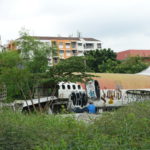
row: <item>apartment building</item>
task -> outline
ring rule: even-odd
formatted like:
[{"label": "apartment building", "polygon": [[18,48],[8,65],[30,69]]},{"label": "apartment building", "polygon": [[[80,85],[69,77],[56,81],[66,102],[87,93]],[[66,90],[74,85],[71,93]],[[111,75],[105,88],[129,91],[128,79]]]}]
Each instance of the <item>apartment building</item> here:
[{"label": "apartment building", "polygon": [[[101,41],[93,38],[88,38],[70,37],[55,37],[37,36],[31,36],[34,38],[41,41],[46,43],[50,45],[48,46],[55,47],[57,50],[57,56],[50,57],[48,58],[49,62],[49,66],[54,65],[58,63],[59,59],[66,59],[73,56],[83,56],[85,51],[100,49],[101,47]],[[14,41],[10,41],[7,47],[10,50],[16,50],[17,48],[17,47]]]},{"label": "apartment building", "polygon": [[34,38],[39,40],[43,42],[46,42],[50,44],[50,46],[56,46],[58,50],[58,54],[59,58],[64,59],[68,58],[72,56],[83,56],[85,51],[100,49],[101,47],[101,41],[93,38],[87,38],[71,37],[51,37],[33,36]]}]

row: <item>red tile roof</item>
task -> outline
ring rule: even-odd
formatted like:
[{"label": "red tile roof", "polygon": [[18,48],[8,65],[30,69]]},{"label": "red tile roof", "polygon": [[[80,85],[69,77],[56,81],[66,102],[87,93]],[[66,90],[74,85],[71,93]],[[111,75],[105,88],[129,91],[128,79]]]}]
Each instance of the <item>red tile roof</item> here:
[{"label": "red tile roof", "polygon": [[130,49],[132,50],[127,50],[120,52],[117,53],[117,59],[119,60],[123,60],[129,57],[137,56],[144,57],[150,57],[150,50],[142,50]]}]

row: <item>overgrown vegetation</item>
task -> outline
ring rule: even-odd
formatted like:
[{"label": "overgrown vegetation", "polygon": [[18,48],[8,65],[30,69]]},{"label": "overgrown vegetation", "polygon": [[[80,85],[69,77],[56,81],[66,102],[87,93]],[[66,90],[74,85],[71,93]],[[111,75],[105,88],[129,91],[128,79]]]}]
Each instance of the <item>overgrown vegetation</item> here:
[{"label": "overgrown vegetation", "polygon": [[110,112],[105,113],[96,121],[92,124],[89,124],[82,122],[77,121],[70,117],[64,118],[60,116],[48,115],[41,114],[37,115],[32,114],[26,115],[19,113],[13,113],[9,111],[1,111],[0,114],[0,149],[3,150],[11,149],[20,150],[28,149],[37,150],[74,150],[80,149],[81,150],[97,150],[101,149],[106,150],[125,150],[129,149],[136,150],[144,150],[150,148],[150,130],[149,126],[150,122],[150,101],[146,101],[144,102],[137,102],[126,107],[120,109],[114,112],[108,113]]}]

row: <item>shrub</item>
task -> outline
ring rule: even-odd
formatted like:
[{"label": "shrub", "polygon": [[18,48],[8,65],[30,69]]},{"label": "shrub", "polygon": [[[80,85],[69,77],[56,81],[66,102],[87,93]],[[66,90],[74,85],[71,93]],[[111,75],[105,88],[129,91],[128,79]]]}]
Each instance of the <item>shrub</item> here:
[{"label": "shrub", "polygon": [[101,149],[114,150],[122,150],[130,149],[134,150],[141,149],[150,149],[150,130],[149,126],[150,122],[150,102],[148,101],[131,104],[128,106],[113,112],[109,112],[103,113],[102,117],[90,124],[85,123],[80,121],[76,121],[73,117],[66,117],[64,118],[59,115],[32,114],[22,114],[18,112],[12,112],[8,110],[0,111],[0,150],[5,150],[9,149],[22,150],[26,149],[39,150],[76,150],[97,150]]}]

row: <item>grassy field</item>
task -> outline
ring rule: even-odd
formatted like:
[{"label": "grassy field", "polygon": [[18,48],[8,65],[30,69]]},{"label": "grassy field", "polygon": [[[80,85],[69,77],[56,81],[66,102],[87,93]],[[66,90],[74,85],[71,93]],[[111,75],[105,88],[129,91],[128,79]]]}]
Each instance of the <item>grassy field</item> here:
[{"label": "grassy field", "polygon": [[65,118],[55,115],[36,114],[26,115],[19,113],[14,113],[10,111],[6,110],[0,112],[0,150],[63,150],[150,150],[150,101],[141,102],[132,104],[127,107],[122,108],[114,112],[107,112],[103,114],[104,115],[91,124],[89,124],[79,121],[77,121],[70,117]]}]

